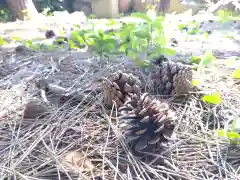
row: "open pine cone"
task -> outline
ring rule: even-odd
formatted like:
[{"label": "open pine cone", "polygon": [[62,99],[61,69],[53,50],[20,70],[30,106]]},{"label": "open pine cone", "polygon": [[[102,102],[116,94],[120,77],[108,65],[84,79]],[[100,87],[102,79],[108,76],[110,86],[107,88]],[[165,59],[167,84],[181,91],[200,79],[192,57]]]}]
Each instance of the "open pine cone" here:
[{"label": "open pine cone", "polygon": [[193,69],[180,63],[172,62],[165,62],[161,64],[160,68],[157,72],[152,75],[153,85],[154,83],[154,88],[159,94],[166,95],[176,95],[186,94],[190,91],[192,90]]},{"label": "open pine cone", "polygon": [[129,97],[130,95],[135,94],[139,95],[141,91],[141,83],[139,79],[131,74],[127,74],[120,71],[117,71],[109,76],[109,77],[104,79],[103,85],[104,93],[104,99],[105,103],[109,106],[112,106],[114,100],[116,103],[117,107],[121,106]]},{"label": "open pine cone", "polygon": [[126,102],[123,106],[118,109],[120,114],[119,119],[119,126],[120,130],[124,135],[127,141],[133,149],[131,149],[135,152],[153,152],[154,150],[158,150],[165,147],[171,139],[172,137],[175,126],[173,120],[177,119],[176,118],[175,113],[169,108],[168,104],[155,99],[154,100],[149,97],[147,93],[145,93],[139,97],[140,96],[133,95],[130,100]]}]

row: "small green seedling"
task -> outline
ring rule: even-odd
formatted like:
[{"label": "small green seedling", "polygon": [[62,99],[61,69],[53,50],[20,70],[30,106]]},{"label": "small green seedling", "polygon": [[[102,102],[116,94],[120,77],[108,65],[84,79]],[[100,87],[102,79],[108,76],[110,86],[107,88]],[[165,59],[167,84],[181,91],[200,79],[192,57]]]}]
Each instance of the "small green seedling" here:
[{"label": "small green seedling", "polygon": [[218,136],[223,137],[229,140],[231,144],[239,144],[240,142],[240,119],[238,118],[232,121],[232,127],[230,131],[221,129],[217,130]]}]

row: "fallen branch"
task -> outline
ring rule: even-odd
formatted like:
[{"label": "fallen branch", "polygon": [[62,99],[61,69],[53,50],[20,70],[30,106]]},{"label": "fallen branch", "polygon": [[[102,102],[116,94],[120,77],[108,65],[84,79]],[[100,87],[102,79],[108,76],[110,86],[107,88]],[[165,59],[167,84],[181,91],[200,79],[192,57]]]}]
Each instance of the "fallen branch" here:
[{"label": "fallen branch", "polygon": [[97,94],[101,92],[101,88],[91,89],[86,90],[82,92],[80,92],[81,90],[79,89],[73,90],[59,86],[54,84],[48,83],[46,79],[42,79],[37,81],[36,82],[37,87],[40,89],[41,96],[46,103],[46,101],[49,103],[48,99],[47,101],[47,96],[46,94],[50,93],[56,95],[56,96],[60,96],[62,101],[66,102],[66,101],[83,102],[87,102],[92,101]]}]

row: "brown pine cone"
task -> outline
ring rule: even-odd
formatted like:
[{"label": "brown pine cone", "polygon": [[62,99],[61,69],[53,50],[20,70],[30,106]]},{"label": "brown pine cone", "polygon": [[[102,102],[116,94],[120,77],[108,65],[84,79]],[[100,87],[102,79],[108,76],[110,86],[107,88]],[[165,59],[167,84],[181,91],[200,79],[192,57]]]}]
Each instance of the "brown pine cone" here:
[{"label": "brown pine cone", "polygon": [[180,95],[189,93],[192,89],[192,87],[193,69],[183,64],[174,62],[166,62],[162,63],[158,71],[152,75],[153,85],[154,83],[154,88],[156,92],[162,95]]},{"label": "brown pine cone", "polygon": [[119,108],[119,126],[120,130],[124,135],[127,141],[131,145],[133,152],[146,152],[144,151],[150,152],[158,150],[166,146],[171,139],[175,128],[174,121],[176,118],[175,113],[169,108],[168,104],[155,99],[152,99],[145,93],[139,97],[140,96],[133,95],[130,100],[126,102],[123,106]]},{"label": "brown pine cone", "polygon": [[113,101],[115,101],[117,106],[118,107],[124,103],[129,97],[129,95],[134,94],[135,94],[139,95],[141,91],[141,83],[139,79],[131,74],[124,73],[120,71],[116,71],[118,72],[113,73],[107,78],[105,78],[103,84],[104,96],[104,100],[108,107],[113,105]]},{"label": "brown pine cone", "polygon": [[52,38],[56,36],[56,33],[52,30],[48,30],[45,32],[45,36],[47,40],[48,39]]}]

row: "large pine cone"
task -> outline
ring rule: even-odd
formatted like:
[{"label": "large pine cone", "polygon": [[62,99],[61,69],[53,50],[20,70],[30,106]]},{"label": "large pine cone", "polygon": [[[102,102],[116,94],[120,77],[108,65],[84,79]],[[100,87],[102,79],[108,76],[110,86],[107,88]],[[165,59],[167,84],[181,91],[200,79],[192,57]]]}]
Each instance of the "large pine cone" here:
[{"label": "large pine cone", "polygon": [[131,74],[124,73],[120,71],[117,71],[109,76],[109,77],[104,79],[103,85],[104,93],[104,99],[105,103],[109,106],[111,106],[113,105],[113,101],[115,101],[117,106],[118,107],[125,103],[126,100],[128,100],[129,96],[133,94],[135,94],[139,95],[141,91],[141,83],[139,79]]},{"label": "large pine cone", "polygon": [[166,146],[171,139],[174,131],[175,126],[173,121],[176,119],[175,113],[169,108],[168,104],[155,99],[153,100],[149,97],[147,93],[145,93],[139,97],[140,96],[133,95],[130,100],[126,102],[123,106],[118,109],[120,114],[119,119],[119,127],[121,131],[124,135],[127,141],[132,147],[134,152],[152,152],[160,149]]},{"label": "large pine cone", "polygon": [[160,68],[157,72],[152,75],[152,79],[154,84],[154,88],[159,94],[166,95],[180,95],[189,93],[189,91],[191,91],[193,87],[192,88],[193,69],[180,63],[172,62],[165,62],[161,64]]}]

